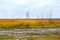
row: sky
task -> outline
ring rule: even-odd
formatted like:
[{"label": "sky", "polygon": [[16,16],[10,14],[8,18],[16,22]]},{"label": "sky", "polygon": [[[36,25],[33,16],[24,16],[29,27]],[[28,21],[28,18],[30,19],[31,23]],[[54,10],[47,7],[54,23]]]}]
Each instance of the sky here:
[{"label": "sky", "polygon": [[0,0],[0,18],[26,18],[27,11],[29,14],[29,18],[38,18],[36,17],[43,18],[41,17],[45,18],[49,18],[49,15],[51,15],[51,18],[60,18],[60,0]]}]

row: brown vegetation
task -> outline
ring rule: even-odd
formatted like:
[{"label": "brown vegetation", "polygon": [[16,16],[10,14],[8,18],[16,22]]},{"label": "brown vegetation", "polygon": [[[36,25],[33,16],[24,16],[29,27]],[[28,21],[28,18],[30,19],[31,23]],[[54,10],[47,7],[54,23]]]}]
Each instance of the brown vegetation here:
[{"label": "brown vegetation", "polygon": [[0,26],[4,26],[3,25],[7,27],[10,26],[8,27],[13,26],[22,27],[20,26],[24,27],[22,26],[29,28],[30,27],[37,26],[38,28],[43,26],[44,27],[56,27],[54,26],[59,27],[60,27],[60,19],[0,19]]}]

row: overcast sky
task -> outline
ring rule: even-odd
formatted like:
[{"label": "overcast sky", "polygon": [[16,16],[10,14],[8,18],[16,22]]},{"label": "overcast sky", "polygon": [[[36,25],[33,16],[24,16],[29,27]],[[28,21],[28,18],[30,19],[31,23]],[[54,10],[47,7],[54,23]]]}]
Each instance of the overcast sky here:
[{"label": "overcast sky", "polygon": [[47,18],[50,13],[52,16],[52,18],[60,18],[60,0],[0,0],[0,18],[26,18],[26,14],[28,10],[29,13],[29,17],[33,18],[37,18],[37,16],[38,14],[41,19],[42,14],[44,18]]}]

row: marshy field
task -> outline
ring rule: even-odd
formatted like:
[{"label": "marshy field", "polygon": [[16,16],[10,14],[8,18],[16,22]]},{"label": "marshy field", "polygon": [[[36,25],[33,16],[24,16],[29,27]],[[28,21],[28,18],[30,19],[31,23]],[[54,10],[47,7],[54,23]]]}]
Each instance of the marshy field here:
[{"label": "marshy field", "polygon": [[60,19],[0,19],[0,40],[60,40]]},{"label": "marshy field", "polygon": [[20,29],[23,28],[21,29],[30,28],[60,28],[60,19],[0,19],[0,28],[7,29]]}]

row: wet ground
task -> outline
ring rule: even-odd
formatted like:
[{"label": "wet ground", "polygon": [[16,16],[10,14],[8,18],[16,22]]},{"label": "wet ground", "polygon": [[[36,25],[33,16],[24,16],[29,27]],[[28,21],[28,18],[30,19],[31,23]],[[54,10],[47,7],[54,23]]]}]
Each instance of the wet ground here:
[{"label": "wet ground", "polygon": [[[12,29],[11,31],[10,29],[0,29],[0,39],[2,37],[4,38],[5,37],[5,38],[11,38],[12,37],[12,38],[22,38],[22,37],[30,37],[31,35],[32,37],[40,37],[42,34],[47,34],[50,35],[51,34],[51,36],[55,36],[54,34],[57,33],[60,34],[60,28],[44,28],[44,29]],[[33,35],[33,36],[32,36]]]}]

